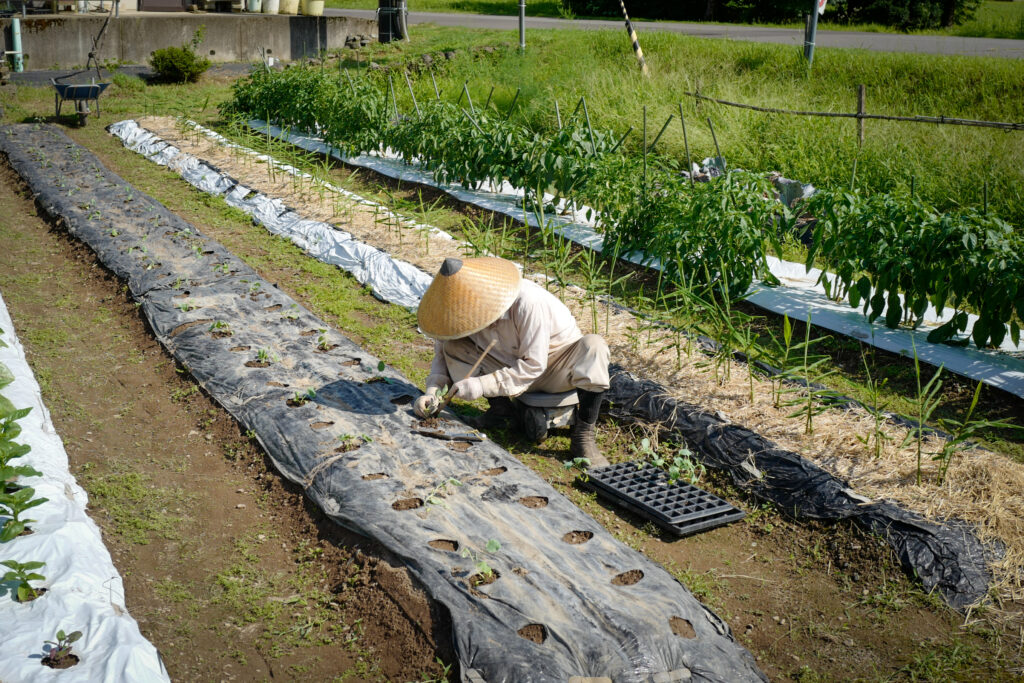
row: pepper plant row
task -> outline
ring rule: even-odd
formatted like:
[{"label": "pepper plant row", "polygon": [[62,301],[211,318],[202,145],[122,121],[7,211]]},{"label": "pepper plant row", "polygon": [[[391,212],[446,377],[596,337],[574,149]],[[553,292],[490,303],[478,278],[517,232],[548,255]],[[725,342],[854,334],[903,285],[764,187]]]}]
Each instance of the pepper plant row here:
[{"label": "pepper plant row", "polygon": [[768,267],[767,254],[781,252],[782,240],[793,239],[799,217],[814,216],[806,266],[819,262],[834,270],[835,278],[821,281],[832,298],[845,298],[873,320],[882,316],[886,325],[919,324],[929,302],[940,312],[952,306],[953,320],[929,334],[930,341],[947,341],[967,329],[967,310],[980,315],[970,334],[977,346],[999,345],[1008,333],[1017,344],[1024,315],[1024,240],[1007,222],[972,208],[943,214],[916,198],[896,195],[823,190],[792,208],[783,204],[765,175],[733,169],[709,182],[692,182],[679,160],[645,150],[643,157],[618,153],[625,137],[592,126],[584,99],[555,131],[532,131],[493,107],[475,108],[466,89],[455,103],[432,95],[414,100],[412,109],[400,113],[393,81],[371,76],[354,78],[317,68],[296,67],[279,72],[260,70],[234,84],[234,98],[223,107],[226,115],[256,117],[320,135],[326,143],[351,156],[388,149],[432,171],[438,181],[469,186],[505,181],[525,191],[531,204],[546,193],[592,207],[602,222],[608,254],[640,250],[661,262],[670,281],[697,292],[712,292],[732,300],[743,295],[755,280],[778,284]]}]

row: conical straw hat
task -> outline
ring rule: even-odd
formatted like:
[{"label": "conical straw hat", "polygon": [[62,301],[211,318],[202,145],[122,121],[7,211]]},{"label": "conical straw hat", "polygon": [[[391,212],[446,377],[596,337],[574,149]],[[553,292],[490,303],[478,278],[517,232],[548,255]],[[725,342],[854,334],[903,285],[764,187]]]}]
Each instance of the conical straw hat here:
[{"label": "conical straw hat", "polygon": [[520,273],[512,262],[500,258],[483,257],[466,259],[447,258],[422,298],[418,310],[418,324],[424,334],[435,339],[444,340],[461,338],[480,331],[498,319],[509,308],[519,295],[520,285]]}]

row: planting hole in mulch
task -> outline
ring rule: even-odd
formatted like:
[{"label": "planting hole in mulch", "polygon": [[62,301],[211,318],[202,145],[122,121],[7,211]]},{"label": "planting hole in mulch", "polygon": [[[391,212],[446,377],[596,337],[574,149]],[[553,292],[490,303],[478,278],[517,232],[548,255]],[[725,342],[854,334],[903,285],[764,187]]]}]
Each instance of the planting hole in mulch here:
[{"label": "planting hole in mulch", "polygon": [[528,624],[517,631],[518,635],[537,644],[542,644],[547,638],[547,628],[541,624]]},{"label": "planting hole in mulch", "polygon": [[233,333],[229,330],[227,331],[219,330],[211,333],[211,336],[216,339],[224,338],[232,336]]},{"label": "planting hole in mulch", "polygon": [[318,330],[308,330],[300,333],[299,337],[309,337],[318,334]]},{"label": "planting hole in mulch", "polygon": [[308,398],[297,399],[293,398],[288,398],[286,404],[290,407],[300,407],[304,405],[309,402]]},{"label": "planting hole in mulch", "polygon": [[476,587],[489,585],[495,582],[501,576],[497,570],[491,569],[490,573],[482,573],[484,572],[475,573],[468,578],[471,587]]},{"label": "planting hole in mulch", "polygon": [[230,351],[234,352],[238,352],[247,351],[251,349],[251,347],[246,345],[241,345],[243,346],[236,346],[231,348]]},{"label": "planting hole in mulch", "polygon": [[[46,588],[36,588],[35,591],[36,595],[25,600],[22,600],[15,598],[16,601],[21,604],[26,604],[32,602],[41,597],[49,590]],[[24,535],[24,533],[20,535]]]},{"label": "planting hole in mulch", "polygon": [[484,476],[497,476],[507,472],[507,467],[501,466],[481,471],[480,474]]},{"label": "planting hole in mulch", "polygon": [[324,429],[333,425],[335,423],[332,421],[318,421],[310,424],[310,427],[315,430],[319,430]]},{"label": "planting hole in mulch", "polygon": [[436,539],[428,542],[429,546],[435,549],[450,552],[458,552],[460,546],[457,541],[448,539]]},{"label": "planting hole in mulch", "polygon": [[546,507],[548,504],[548,498],[540,496],[528,496],[526,497],[520,498],[518,502],[528,508],[535,509]]},{"label": "planting hole in mulch", "polygon": [[356,450],[363,444],[359,440],[352,438],[346,440],[334,450],[334,453],[345,453]]},{"label": "planting hole in mulch", "polygon": [[523,577],[529,574],[528,570],[522,567],[515,567],[512,571],[515,575]]},{"label": "planting hole in mulch", "polygon": [[74,666],[79,663],[80,660],[78,656],[73,654],[68,654],[57,661],[53,660],[49,655],[41,659],[41,664],[52,669],[66,669]]},{"label": "planting hole in mulch", "polygon": [[353,358],[340,363],[341,366],[351,367],[356,366],[361,364],[361,360]]},{"label": "planting hole in mulch", "polygon": [[174,328],[170,333],[169,337],[174,337],[186,330],[197,325],[210,324],[213,319],[201,319],[181,324]]},{"label": "planting hole in mulch", "polygon": [[187,298],[192,293],[188,290],[184,290],[181,294],[174,295],[172,298],[178,299],[183,298]]},{"label": "planting hole in mulch", "polygon": [[383,473],[374,473],[370,474],[362,475],[362,479],[367,481],[385,479],[389,478],[387,474]]},{"label": "planting hole in mulch", "polygon": [[413,399],[413,395],[403,394],[390,399],[390,403],[397,405],[408,405]]},{"label": "planting hole in mulch", "polygon": [[643,570],[635,569],[616,575],[611,582],[613,585],[624,586],[634,585],[642,579],[644,575]]},{"label": "planting hole in mulch", "polygon": [[279,387],[286,388],[289,386],[287,383],[285,383],[274,381],[268,381],[267,386]]},{"label": "planting hole in mulch", "polygon": [[592,531],[585,531],[575,530],[565,534],[562,539],[564,543],[573,544],[582,544],[592,539],[594,535]]},{"label": "planting hole in mulch", "polygon": [[468,451],[472,444],[468,442],[460,441],[453,441],[448,444],[448,448],[454,451],[459,452],[464,452]]},{"label": "planting hole in mulch", "polygon": [[280,304],[276,304],[265,308],[264,310],[267,312],[275,312],[280,310],[284,307]]},{"label": "planting hole in mulch", "polygon": [[264,368],[270,366],[270,362],[254,361],[247,361],[244,365],[251,368]]},{"label": "planting hole in mulch", "polygon": [[669,619],[670,628],[675,635],[685,638],[691,639],[697,637],[694,629],[689,621],[680,617],[674,616]]},{"label": "planting hole in mulch", "polygon": [[419,508],[423,506],[423,500],[419,498],[409,498],[405,499],[400,499],[392,504],[392,508],[397,511],[401,511]]}]

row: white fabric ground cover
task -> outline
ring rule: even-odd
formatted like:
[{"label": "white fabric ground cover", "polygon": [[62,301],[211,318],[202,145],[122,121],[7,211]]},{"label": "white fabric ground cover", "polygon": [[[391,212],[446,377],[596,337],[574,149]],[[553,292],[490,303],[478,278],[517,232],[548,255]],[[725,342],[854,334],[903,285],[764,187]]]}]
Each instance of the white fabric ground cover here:
[{"label": "white fabric ground cover", "polygon": [[[0,681],[7,683],[56,680],[67,681],[170,681],[156,648],[141,635],[137,623],[126,611],[122,581],[101,538],[100,530],[86,514],[87,495],[68,470],[68,457],[43,402],[39,388],[14,331],[14,325],[0,295],[0,338],[7,346],[0,349],[0,362],[12,372],[15,381],[1,391],[17,408],[32,407],[31,413],[17,422],[23,430],[15,442],[31,446],[31,451],[9,464],[30,466],[41,472],[43,476],[25,478],[17,483],[34,487],[37,497],[49,498],[47,502],[26,512],[33,533],[0,545],[0,561],[45,562],[45,566],[37,570],[46,580],[32,583],[33,587],[48,589],[42,596],[25,604],[14,601],[14,582],[0,583]],[[82,637],[71,648],[81,661],[71,668],[58,671],[42,665],[44,640],[54,640],[58,630],[82,632]]]},{"label": "white fabric ground cover", "polygon": [[[889,329],[880,321],[871,324],[860,310],[829,299],[822,285],[817,284],[822,271],[768,256],[770,270],[783,284],[775,287],[756,282],[751,288],[747,300],[767,310],[804,322],[810,316],[813,324],[854,338],[881,349],[910,357],[915,353],[924,362],[1024,397],[1024,357],[1007,355],[1024,353],[1024,342],[1014,347],[1008,335],[998,351],[931,343],[926,340],[929,331],[952,318],[953,313],[949,308],[941,317],[930,305],[924,316],[924,324],[920,330]],[[455,184],[439,184],[430,172],[388,153],[347,157],[318,138],[289,131],[259,120],[253,120],[248,123],[252,129],[272,135],[306,150],[329,155],[350,165],[371,169],[386,176],[438,188],[459,200],[538,227],[535,215],[522,209],[523,192],[507,183],[478,190]],[[555,232],[585,247],[600,251],[603,244],[602,236],[595,229],[597,222],[587,217],[587,207],[577,206],[576,210],[563,215],[545,217],[555,225]],[[625,260],[652,268],[661,267],[657,260],[640,253],[623,255]],[[977,318],[973,315],[968,315],[968,334]],[[567,208],[562,202],[560,213]]]}]

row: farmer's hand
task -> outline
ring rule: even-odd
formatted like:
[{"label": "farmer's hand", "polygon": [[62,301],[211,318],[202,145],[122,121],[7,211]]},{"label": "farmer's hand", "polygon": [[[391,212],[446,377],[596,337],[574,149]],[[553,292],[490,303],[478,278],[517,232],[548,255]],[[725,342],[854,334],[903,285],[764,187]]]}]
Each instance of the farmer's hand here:
[{"label": "farmer's hand", "polygon": [[424,395],[417,398],[414,404],[414,413],[419,417],[425,419],[433,416],[437,409],[440,405],[441,401],[437,394],[437,388],[428,388],[428,392]]},{"label": "farmer's hand", "polygon": [[453,390],[460,399],[467,401],[471,401],[483,397],[483,385],[480,379],[475,377],[469,377],[454,383]]}]

